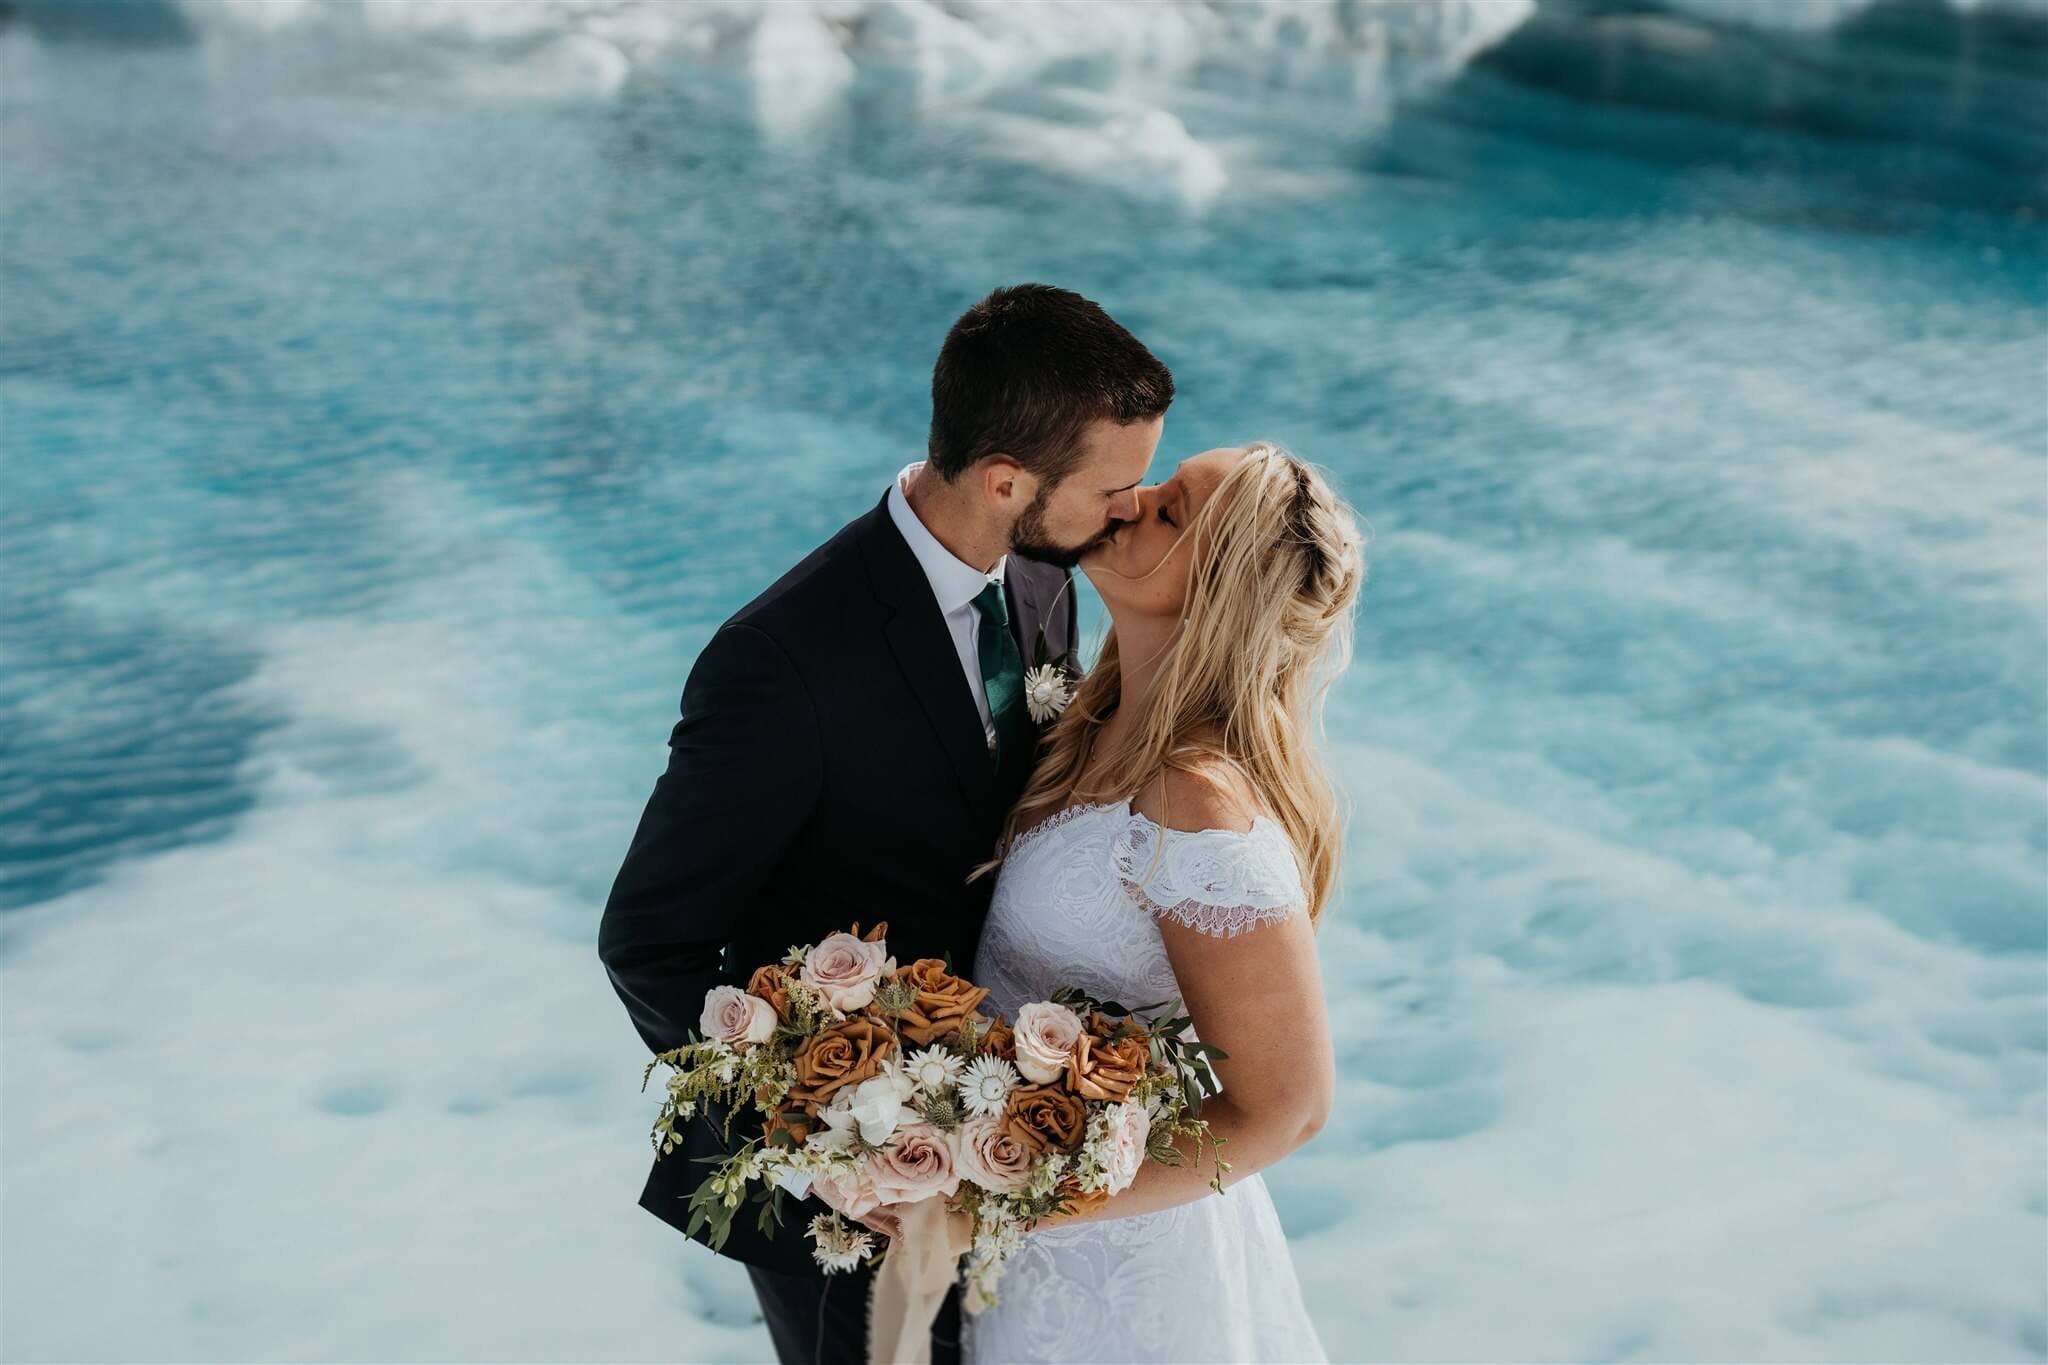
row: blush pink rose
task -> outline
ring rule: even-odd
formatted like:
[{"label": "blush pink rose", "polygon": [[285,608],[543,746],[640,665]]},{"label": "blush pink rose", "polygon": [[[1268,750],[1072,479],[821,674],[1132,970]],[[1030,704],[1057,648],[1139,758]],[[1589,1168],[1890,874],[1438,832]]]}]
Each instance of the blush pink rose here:
[{"label": "blush pink rose", "polygon": [[767,1000],[723,984],[707,992],[698,1030],[705,1038],[736,1046],[750,1046],[766,1042],[779,1022],[772,1006]]},{"label": "blush pink rose", "polygon": [[972,1119],[962,1125],[955,1136],[957,1166],[963,1178],[986,1189],[1001,1193],[1023,1188],[1029,1181],[1032,1169],[1040,1158],[1038,1152],[1011,1136],[1000,1115],[984,1115]]},{"label": "blush pink rose", "polygon": [[1150,1124],[1150,1114],[1144,1105],[1124,1101],[1113,1110],[1110,1122],[1110,1142],[1106,1163],[1106,1191],[1112,1195],[1121,1192],[1133,1182],[1146,1156]]},{"label": "blush pink rose", "polygon": [[1062,1076],[1084,1030],[1083,1020],[1073,1011],[1053,1002],[1026,1003],[1019,1008],[1013,1028],[1016,1066],[1027,1079],[1037,1084],[1050,1084]]},{"label": "blush pink rose", "polygon": [[916,1202],[937,1195],[952,1195],[960,1183],[952,1137],[927,1122],[919,1121],[900,1125],[889,1142],[867,1164],[876,1193],[884,1204]]},{"label": "blush pink rose", "polygon": [[831,1208],[849,1218],[864,1221],[866,1217],[883,1204],[870,1173],[871,1162],[836,1163],[812,1173],[810,1192]]},{"label": "blush pink rose", "polygon": [[896,972],[896,963],[881,941],[866,941],[842,930],[829,935],[810,950],[799,970],[800,979],[816,988],[827,1004],[845,1013],[857,1011],[869,1004],[882,977]]}]

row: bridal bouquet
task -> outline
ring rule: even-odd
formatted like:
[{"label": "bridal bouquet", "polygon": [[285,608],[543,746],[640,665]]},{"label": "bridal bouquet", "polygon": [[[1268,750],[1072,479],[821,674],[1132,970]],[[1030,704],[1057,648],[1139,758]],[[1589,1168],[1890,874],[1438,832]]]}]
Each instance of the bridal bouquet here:
[{"label": "bridal bouquet", "polygon": [[[979,1013],[988,991],[952,973],[950,959],[922,958],[900,968],[885,946],[883,922],[863,936],[857,923],[754,971],[746,989],[723,985],[708,991],[694,1041],[651,1060],[674,1068],[652,1140],[661,1155],[674,1150],[683,1124],[708,1100],[728,1104],[726,1132],[748,1107],[760,1118],[760,1131],[730,1156],[698,1158],[718,1164],[691,1196],[691,1233],[710,1225],[712,1246],[722,1246],[738,1208],[750,1198],[762,1204],[758,1226],[770,1236],[782,1222],[782,1195],[805,1184],[832,1210],[810,1220],[814,1258],[830,1272],[870,1263],[918,1235],[945,1237],[944,1214],[966,1214],[971,1221],[965,1263],[922,1247],[923,1264],[943,1267],[942,1286],[964,1273],[969,1312],[993,1306],[1002,1265],[1036,1221],[1056,1212],[1087,1211],[1131,1184],[1144,1160],[1181,1165],[1180,1137],[1222,1145],[1199,1116],[1203,1096],[1219,1089],[1207,1060],[1227,1054],[1188,1037],[1185,1013],[1150,1021],[1132,1009],[1069,988],[1019,1008],[1014,1023]],[[1229,1168],[1217,1152],[1214,1189]]]}]

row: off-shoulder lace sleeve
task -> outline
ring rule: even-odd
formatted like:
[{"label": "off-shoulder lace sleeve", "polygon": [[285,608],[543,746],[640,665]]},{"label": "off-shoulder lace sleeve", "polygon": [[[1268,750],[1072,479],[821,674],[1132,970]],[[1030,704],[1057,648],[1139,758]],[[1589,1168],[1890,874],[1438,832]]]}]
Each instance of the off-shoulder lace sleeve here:
[{"label": "off-shoulder lace sleeve", "polygon": [[1216,936],[1229,936],[1306,909],[1306,899],[1292,845],[1277,822],[1261,816],[1247,832],[1218,829],[1194,831],[1168,830],[1133,812],[1112,846],[1116,872],[1127,896],[1153,916],[1170,919]]}]

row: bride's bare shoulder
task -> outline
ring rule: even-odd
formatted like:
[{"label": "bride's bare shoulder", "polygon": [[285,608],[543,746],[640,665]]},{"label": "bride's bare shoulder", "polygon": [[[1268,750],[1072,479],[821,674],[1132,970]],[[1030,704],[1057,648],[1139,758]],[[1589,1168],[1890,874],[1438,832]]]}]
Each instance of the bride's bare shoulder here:
[{"label": "bride's bare shoulder", "polygon": [[1165,769],[1146,786],[1132,806],[1136,811],[1164,828],[1183,831],[1219,829],[1241,832],[1249,831],[1260,816],[1267,814],[1263,800],[1245,773],[1236,765],[1220,758],[1191,758]]}]

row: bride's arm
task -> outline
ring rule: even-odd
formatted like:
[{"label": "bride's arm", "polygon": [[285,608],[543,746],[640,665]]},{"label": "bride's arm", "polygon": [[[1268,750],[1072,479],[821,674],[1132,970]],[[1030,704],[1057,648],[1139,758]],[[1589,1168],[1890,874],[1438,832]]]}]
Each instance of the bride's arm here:
[{"label": "bride's arm", "polygon": [[[1335,1092],[1334,1053],[1312,925],[1306,913],[1298,911],[1224,937],[1163,917],[1160,930],[1196,1036],[1229,1054],[1214,1065],[1223,1093],[1204,1099],[1200,1115],[1225,1142],[1220,1155],[1232,1165],[1221,1181],[1226,1187],[1274,1163],[1313,1136],[1327,1122]],[[1205,1145],[1199,1162],[1193,1158],[1193,1141],[1181,1140],[1185,1164],[1173,1168],[1148,1159],[1131,1185],[1084,1214],[1056,1215],[1039,1223],[1040,1228],[1149,1213],[1214,1194],[1215,1151]],[[1256,809],[1247,789],[1229,777],[1200,778],[1174,770],[1168,774],[1164,819],[1141,798],[1139,812],[1171,828],[1250,830]]]}]

